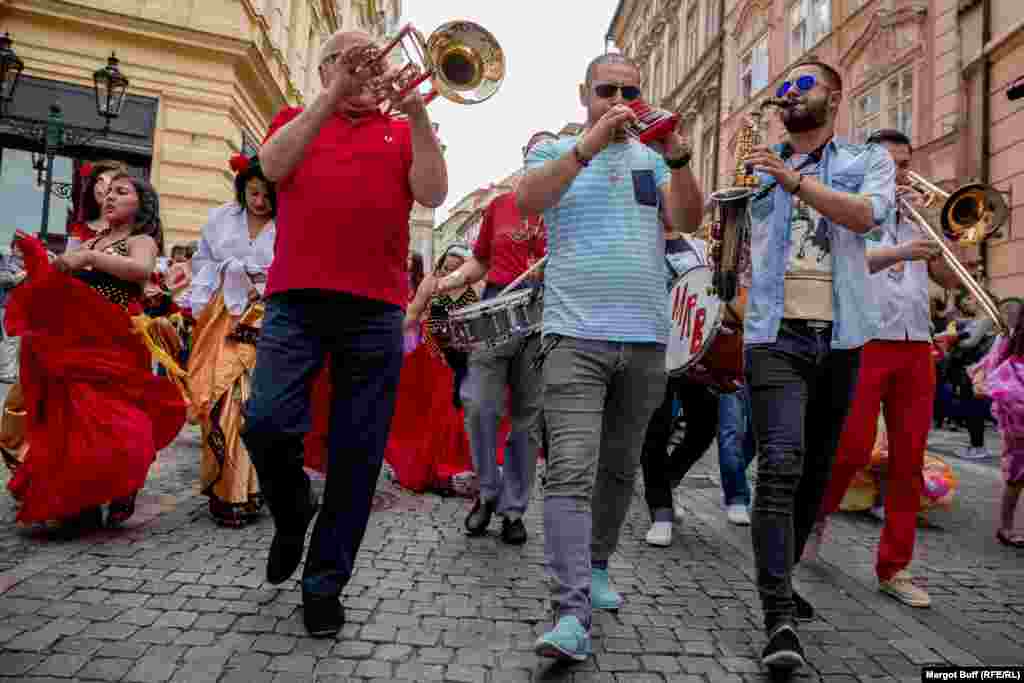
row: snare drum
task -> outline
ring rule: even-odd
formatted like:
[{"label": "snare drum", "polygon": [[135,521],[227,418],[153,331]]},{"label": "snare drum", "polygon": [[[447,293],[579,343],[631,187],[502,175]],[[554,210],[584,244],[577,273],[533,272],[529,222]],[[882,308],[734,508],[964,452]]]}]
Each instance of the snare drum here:
[{"label": "snare drum", "polygon": [[712,292],[712,271],[708,266],[698,265],[691,268],[677,278],[671,289],[669,299],[670,332],[666,352],[666,369],[671,376],[682,375],[695,382],[707,385],[722,393],[732,393],[740,388],[743,378],[743,345],[742,328],[734,322],[723,320],[726,308],[722,301]]},{"label": "snare drum", "polygon": [[492,349],[516,339],[527,337],[541,331],[543,306],[543,289],[539,287],[519,290],[476,304],[462,308],[451,313],[449,322],[453,346],[469,351],[478,351]]}]

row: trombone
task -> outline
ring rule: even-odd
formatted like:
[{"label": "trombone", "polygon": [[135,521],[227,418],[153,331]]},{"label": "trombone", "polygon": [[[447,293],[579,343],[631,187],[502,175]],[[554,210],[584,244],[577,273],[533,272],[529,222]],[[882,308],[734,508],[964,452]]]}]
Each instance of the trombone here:
[{"label": "trombone", "polygon": [[[1008,215],[1008,208],[1000,193],[989,186],[978,183],[966,184],[950,194],[913,172],[908,172],[912,189],[924,195],[924,206],[930,207],[940,199],[944,200],[939,213],[943,231],[950,240],[965,246],[975,245],[994,234],[1004,223]],[[1007,334],[1009,329],[997,305],[973,277],[948,246],[944,238],[913,205],[905,196],[900,196],[897,200],[902,210],[909,215],[922,231],[939,246],[942,255],[964,286],[978,302],[986,314],[993,322],[999,334]]]}]

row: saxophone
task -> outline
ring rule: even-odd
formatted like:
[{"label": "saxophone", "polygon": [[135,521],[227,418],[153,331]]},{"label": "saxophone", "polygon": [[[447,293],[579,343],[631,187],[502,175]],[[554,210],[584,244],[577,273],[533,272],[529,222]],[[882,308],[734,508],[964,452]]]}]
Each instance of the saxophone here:
[{"label": "saxophone", "polygon": [[739,275],[749,266],[750,221],[748,207],[750,197],[760,188],[760,183],[751,166],[745,161],[754,148],[761,145],[764,136],[762,128],[762,113],[765,106],[790,107],[793,103],[783,98],[769,98],[750,114],[738,134],[736,150],[736,165],[731,186],[711,194],[710,199],[718,206],[718,220],[712,223],[708,248],[713,266],[712,287],[716,295],[726,303],[732,302],[738,292]]}]

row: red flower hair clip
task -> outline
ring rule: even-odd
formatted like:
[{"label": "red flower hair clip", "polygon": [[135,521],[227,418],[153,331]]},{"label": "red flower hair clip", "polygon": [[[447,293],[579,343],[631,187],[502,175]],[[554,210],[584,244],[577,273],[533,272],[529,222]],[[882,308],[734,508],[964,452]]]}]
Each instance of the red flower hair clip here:
[{"label": "red flower hair clip", "polygon": [[91,176],[94,169],[93,165],[89,162],[84,162],[80,167],[79,174],[83,179]]},{"label": "red flower hair clip", "polygon": [[232,156],[229,162],[229,165],[233,172],[237,174],[243,172],[248,169],[250,162],[249,158],[240,153]]}]

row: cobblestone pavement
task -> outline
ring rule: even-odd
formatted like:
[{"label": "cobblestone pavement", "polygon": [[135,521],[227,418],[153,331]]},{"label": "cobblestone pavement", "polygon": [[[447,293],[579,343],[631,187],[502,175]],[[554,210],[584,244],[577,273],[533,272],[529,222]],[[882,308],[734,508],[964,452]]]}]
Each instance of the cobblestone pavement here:
[{"label": "cobblestone pavement", "polygon": [[[481,682],[524,681],[759,681],[760,613],[753,585],[749,531],[724,522],[713,452],[698,464],[676,495],[688,514],[669,549],[653,549],[643,543],[649,519],[638,497],[610,571],[627,602],[620,612],[595,617],[595,659],[570,669],[533,656],[530,646],[548,624],[539,502],[526,515],[531,541],[519,548],[504,546],[495,534],[469,540],[459,530],[470,503],[463,499],[412,495],[382,479],[356,574],[346,591],[347,624],[338,640],[313,640],[304,635],[295,581],[274,588],[262,581],[272,525],[268,519],[241,531],[217,528],[197,493],[197,431],[189,427],[161,457],[140,500],[139,512],[124,531],[96,532],[70,542],[44,538],[14,528],[10,497],[0,496],[0,681],[152,681],[223,682],[385,680]],[[921,533],[916,570],[936,599],[933,610],[911,610],[877,593],[871,566],[879,525],[859,515],[838,515],[821,564],[798,571],[797,585],[819,609],[819,619],[800,627],[811,665],[798,681],[919,681],[922,664],[948,662],[965,665],[1024,662],[1024,562],[992,539],[999,472],[990,465],[954,460],[962,481],[959,502],[952,511],[934,514]],[[959,434],[935,433],[933,447],[956,447]]]}]

